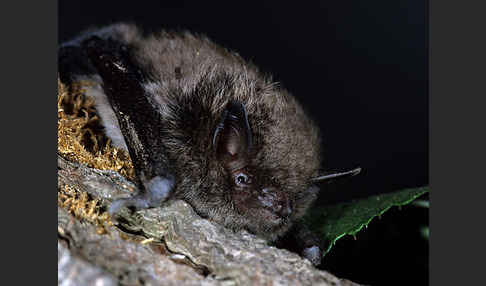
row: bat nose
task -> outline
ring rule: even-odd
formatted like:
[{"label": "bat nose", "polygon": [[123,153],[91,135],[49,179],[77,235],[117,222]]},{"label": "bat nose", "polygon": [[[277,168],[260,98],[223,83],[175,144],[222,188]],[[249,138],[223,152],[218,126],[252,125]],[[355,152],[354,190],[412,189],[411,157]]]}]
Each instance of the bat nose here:
[{"label": "bat nose", "polygon": [[277,191],[275,188],[263,188],[262,191],[262,196],[259,196],[259,201],[260,199],[261,204],[269,210],[281,217],[287,218],[292,212],[292,207],[289,200],[287,195],[285,193]]}]

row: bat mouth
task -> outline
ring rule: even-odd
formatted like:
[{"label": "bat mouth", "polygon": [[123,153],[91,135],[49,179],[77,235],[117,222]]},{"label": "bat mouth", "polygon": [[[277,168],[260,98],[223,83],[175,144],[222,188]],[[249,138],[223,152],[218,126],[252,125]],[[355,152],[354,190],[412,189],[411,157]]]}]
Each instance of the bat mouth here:
[{"label": "bat mouth", "polygon": [[261,210],[265,219],[265,222],[270,225],[274,226],[278,226],[283,224],[288,220],[288,216],[283,216],[279,214],[275,213],[276,212],[272,209],[268,208],[262,208]]}]

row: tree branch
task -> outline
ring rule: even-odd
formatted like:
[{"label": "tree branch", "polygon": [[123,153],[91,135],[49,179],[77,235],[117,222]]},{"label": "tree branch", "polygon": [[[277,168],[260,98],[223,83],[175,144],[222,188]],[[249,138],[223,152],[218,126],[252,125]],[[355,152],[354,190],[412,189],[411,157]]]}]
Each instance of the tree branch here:
[{"label": "tree branch", "polygon": [[[222,284],[251,285],[270,285],[277,284],[300,285],[359,285],[350,281],[338,278],[327,272],[314,268],[310,262],[289,251],[270,246],[263,240],[245,231],[236,233],[208,220],[200,218],[186,202],[178,200],[168,202],[160,208],[139,211],[133,214],[126,210],[122,211],[118,219],[120,231],[114,226],[106,226],[108,234],[101,235],[97,233],[94,225],[76,220],[62,208],[58,210],[59,240],[59,284],[69,277],[75,281],[85,281],[78,276],[102,280],[104,286],[114,282],[133,285],[151,284],[178,285],[217,285]],[[102,171],[71,162],[58,155],[58,175],[60,188],[67,185],[101,200],[102,205],[106,207],[115,198],[131,195],[136,186],[114,171]],[[62,261],[66,260],[72,259],[71,264]]]}]

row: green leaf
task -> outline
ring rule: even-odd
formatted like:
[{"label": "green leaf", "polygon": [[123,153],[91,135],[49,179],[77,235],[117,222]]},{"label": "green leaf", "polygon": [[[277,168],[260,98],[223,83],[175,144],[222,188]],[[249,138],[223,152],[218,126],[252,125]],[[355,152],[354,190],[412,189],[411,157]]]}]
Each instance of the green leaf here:
[{"label": "green leaf", "polygon": [[424,238],[424,239],[429,240],[430,233],[429,228],[428,226],[425,226],[421,227],[420,231],[421,233]]},{"label": "green leaf", "polygon": [[408,204],[425,193],[429,191],[428,187],[407,189],[395,192],[373,196],[366,198],[344,203],[311,209],[304,218],[304,223],[310,226],[311,229],[320,234],[326,244],[323,256],[328,253],[335,243],[339,239],[346,235],[350,235],[355,236],[358,232],[369,224],[374,217],[380,216],[393,206],[400,206]]},{"label": "green leaf", "polygon": [[430,206],[430,205],[429,201],[423,200],[416,200],[411,204],[418,207],[427,208],[431,207]]}]

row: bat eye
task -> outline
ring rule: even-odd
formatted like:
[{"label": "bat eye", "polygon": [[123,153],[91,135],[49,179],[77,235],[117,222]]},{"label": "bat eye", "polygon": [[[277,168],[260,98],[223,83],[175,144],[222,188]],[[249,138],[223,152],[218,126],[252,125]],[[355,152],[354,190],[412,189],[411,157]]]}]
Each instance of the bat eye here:
[{"label": "bat eye", "polygon": [[251,179],[250,178],[247,174],[243,173],[239,172],[241,173],[237,173],[235,177],[235,181],[236,185],[241,186],[245,186],[251,183]]}]

